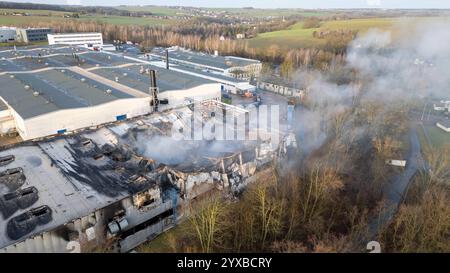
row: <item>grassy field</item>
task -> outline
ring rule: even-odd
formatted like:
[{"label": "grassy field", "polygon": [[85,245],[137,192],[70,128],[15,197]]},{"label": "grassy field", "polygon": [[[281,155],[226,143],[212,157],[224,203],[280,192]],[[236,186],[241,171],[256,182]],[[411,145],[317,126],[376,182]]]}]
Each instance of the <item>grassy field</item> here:
[{"label": "grassy field", "polygon": [[[434,148],[438,148],[438,149],[446,145],[450,145],[450,133],[446,133],[441,129],[434,125],[424,125],[424,128],[430,140],[431,144]],[[430,148],[427,140],[426,139],[425,134],[422,128],[419,126],[417,129],[418,134],[422,147]]]},{"label": "grassy field", "polygon": [[37,15],[42,15],[61,16],[61,17],[65,14],[71,14],[71,12],[56,11],[46,10],[36,10],[18,9],[0,9],[0,14],[9,13],[25,13]]},{"label": "grassy field", "polygon": [[151,17],[137,17],[115,16],[104,16],[95,14],[97,15],[85,15],[81,16],[78,20],[93,20],[112,24],[119,25],[149,25],[153,26],[160,25],[168,25],[173,24],[177,21],[168,19],[162,19]]},{"label": "grassy field", "polygon": [[150,12],[154,15],[159,16],[172,16],[179,15],[177,14],[184,12],[175,8],[159,6],[120,6],[115,8],[118,8],[116,9],[127,10],[133,12]]},{"label": "grassy field", "polygon": [[162,19],[151,17],[137,17],[115,16],[106,16],[98,14],[94,14],[82,15],[79,19],[69,18],[64,18],[63,15],[71,13],[59,12],[44,10],[17,10],[1,9],[0,14],[3,14],[5,11],[10,12],[19,12],[30,13],[38,15],[48,15],[46,16],[20,16],[4,15],[0,15],[0,25],[14,26],[15,25],[31,25],[35,22],[48,22],[52,21],[73,20],[92,20],[100,22],[104,22],[112,24],[123,25],[169,25],[174,23],[177,21],[166,19]]},{"label": "grassy field", "polygon": [[[255,9],[233,8],[205,8],[203,9],[218,12],[224,11],[231,14],[245,16],[258,17],[262,17],[277,16],[275,17],[288,16],[299,15],[307,17],[314,16],[320,17],[321,16],[328,15],[331,13],[327,12],[310,10],[290,9]],[[181,15],[187,12],[173,7],[155,6],[121,6],[116,8],[120,9],[138,12],[138,11],[147,12],[151,12],[155,15],[160,16],[170,16]]]},{"label": "grassy field", "polygon": [[359,19],[335,21],[327,21],[322,24],[320,28],[304,29],[302,21],[285,30],[263,33],[254,38],[249,40],[250,47],[268,47],[273,44],[277,45],[281,48],[319,47],[325,43],[324,39],[313,38],[313,32],[315,31],[344,29],[357,30],[362,33],[371,28],[390,29],[394,23],[398,22],[399,19],[383,18],[377,18],[373,19]]},{"label": "grassy field", "polygon": [[328,15],[332,14],[330,12],[318,11],[311,10],[289,9],[255,9],[233,8],[208,8],[208,10],[217,11],[217,12],[221,11],[225,11],[232,14],[239,15],[245,15],[255,17],[267,17],[274,16],[272,17],[292,16],[296,15],[299,16],[310,17],[314,16],[319,17]]},{"label": "grassy field", "polygon": [[[274,44],[283,49],[309,47],[319,47],[325,44],[324,39],[313,38],[313,31],[338,30],[342,29],[347,30],[357,30],[359,34],[362,34],[373,28],[391,31],[393,41],[403,36],[407,37],[409,33],[408,29],[420,23],[429,22],[433,22],[445,19],[448,20],[448,18],[438,17],[410,17],[408,18],[376,18],[358,19],[331,21],[326,21],[322,23],[321,27],[312,29],[304,29],[301,22],[298,23],[285,30],[263,33],[249,40],[249,46],[257,48],[261,47],[266,48]],[[395,26],[401,26],[401,30],[398,28]]]}]

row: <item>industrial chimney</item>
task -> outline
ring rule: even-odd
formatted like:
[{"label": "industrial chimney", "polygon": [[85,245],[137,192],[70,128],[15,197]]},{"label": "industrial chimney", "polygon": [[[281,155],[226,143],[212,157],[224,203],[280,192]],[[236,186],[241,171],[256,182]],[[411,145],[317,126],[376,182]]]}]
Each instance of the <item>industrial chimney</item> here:
[{"label": "industrial chimney", "polygon": [[169,50],[167,49],[166,48],[165,53],[166,65],[166,69],[169,69]]},{"label": "industrial chimney", "polygon": [[158,93],[156,79],[156,72],[155,70],[151,70],[149,71],[150,79],[150,94],[152,97],[152,101],[151,105],[155,106],[154,107],[154,111],[157,112],[158,112],[158,103],[159,105],[158,97]]}]

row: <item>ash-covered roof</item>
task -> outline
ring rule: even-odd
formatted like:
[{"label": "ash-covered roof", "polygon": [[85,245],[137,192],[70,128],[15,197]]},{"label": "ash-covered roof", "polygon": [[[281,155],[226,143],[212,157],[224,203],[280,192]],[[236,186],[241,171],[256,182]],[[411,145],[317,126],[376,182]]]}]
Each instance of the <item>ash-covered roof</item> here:
[{"label": "ash-covered roof", "polygon": [[[130,128],[138,126],[137,121],[130,121],[120,124],[115,124],[95,130],[68,137],[63,137],[31,144],[20,144],[0,152],[0,249],[46,231],[52,230],[69,222],[87,215],[133,194],[159,185],[158,184],[160,173],[153,172],[155,167],[152,160],[141,157],[123,145],[125,141],[120,139],[126,135]],[[34,220],[33,213],[35,209],[48,211],[45,215],[45,221]],[[145,175],[146,179],[135,179],[136,175]],[[151,121],[142,118],[139,124]]]}]

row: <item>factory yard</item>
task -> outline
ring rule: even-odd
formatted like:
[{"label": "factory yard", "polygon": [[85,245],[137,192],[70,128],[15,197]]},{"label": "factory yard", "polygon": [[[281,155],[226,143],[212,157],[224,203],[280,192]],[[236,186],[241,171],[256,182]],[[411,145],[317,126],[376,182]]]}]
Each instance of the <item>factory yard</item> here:
[{"label": "factory yard", "polygon": [[[188,129],[192,113],[188,106],[180,109],[110,125],[68,136],[27,144],[20,144],[0,152],[1,159],[13,157],[1,167],[2,194],[19,190],[22,195],[14,199],[0,199],[0,208],[5,220],[0,229],[6,231],[7,236],[1,236],[0,247],[5,251],[20,252],[34,249],[40,251],[64,251],[69,239],[79,241],[85,251],[91,244],[98,244],[116,236],[115,223],[120,224],[121,234],[117,251],[127,251],[135,247],[151,234],[157,234],[173,225],[183,214],[183,207],[192,199],[212,189],[239,192],[245,185],[246,179],[265,167],[275,157],[280,155],[281,146],[248,141],[228,145],[221,142],[176,141],[170,137],[171,127]],[[220,114],[221,104],[210,102],[200,106],[206,117],[212,112]],[[33,212],[30,208],[45,210],[45,220]],[[17,224],[17,220],[26,216],[29,222],[25,227]],[[43,233],[42,239],[36,240],[31,237]],[[108,234],[101,233],[108,226]],[[217,114],[217,121],[223,119]]]},{"label": "factory yard", "polygon": [[[305,9],[213,8],[190,7],[57,5],[0,2],[0,60],[0,253],[84,253],[99,252],[122,253],[264,253],[449,252],[450,114],[448,44],[449,10],[429,9]],[[166,267],[188,268],[197,261],[213,268],[217,261],[185,258],[172,264],[161,261]],[[373,0],[369,5],[386,5]]]},{"label": "factory yard", "polygon": [[[115,241],[113,251],[120,252],[130,251],[146,240],[170,228],[183,218],[190,201],[213,190],[233,195],[241,192],[258,172],[269,167],[272,161],[285,156],[295,141],[286,141],[286,98],[272,93],[263,94],[263,104],[281,106],[279,127],[258,128],[256,108],[247,108],[253,99],[245,100],[239,93],[242,86],[257,89],[246,82],[218,73],[206,72],[193,66],[182,66],[175,61],[169,65],[162,59],[151,59],[135,55],[95,51],[75,46],[56,45],[0,49],[1,121],[3,147],[0,153],[0,211],[5,221],[1,221],[0,252],[66,252],[71,241],[79,244],[82,251],[90,251],[97,246]],[[224,136],[246,136],[245,138],[220,140],[220,136],[205,132],[199,141],[195,136],[199,128],[208,124],[222,125],[223,120],[231,118],[244,122],[242,128],[226,122],[223,128]],[[234,98],[233,106],[219,102],[225,85]],[[153,102],[156,95],[161,103],[156,107]],[[174,136],[181,131],[183,138],[177,140]],[[150,78],[155,70],[156,82]],[[200,65],[204,65],[208,58],[203,58]]]}]

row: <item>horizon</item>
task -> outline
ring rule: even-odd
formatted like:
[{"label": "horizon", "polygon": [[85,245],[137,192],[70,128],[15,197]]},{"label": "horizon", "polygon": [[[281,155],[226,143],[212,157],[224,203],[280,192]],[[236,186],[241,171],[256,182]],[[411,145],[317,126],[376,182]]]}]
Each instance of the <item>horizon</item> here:
[{"label": "horizon", "polygon": [[28,3],[39,4],[58,5],[81,6],[105,6],[109,7],[132,6],[180,7],[232,9],[252,8],[253,9],[269,9],[273,10],[288,9],[349,9],[363,9],[386,10],[406,9],[411,10],[436,9],[441,10],[450,9],[450,3],[444,3],[438,0],[423,1],[415,0],[393,0],[389,1],[381,0],[349,0],[345,1],[323,0],[318,0],[313,2],[302,0],[298,1],[292,0],[280,0],[276,4],[272,1],[266,0],[255,1],[251,0],[243,1],[236,0],[218,1],[213,2],[205,0],[198,1],[190,0],[177,1],[171,0],[159,0],[153,1],[137,0],[133,1],[115,0],[101,0],[89,2],[85,0],[39,0],[35,1],[23,0],[19,0],[11,1],[7,0],[2,2]]}]

